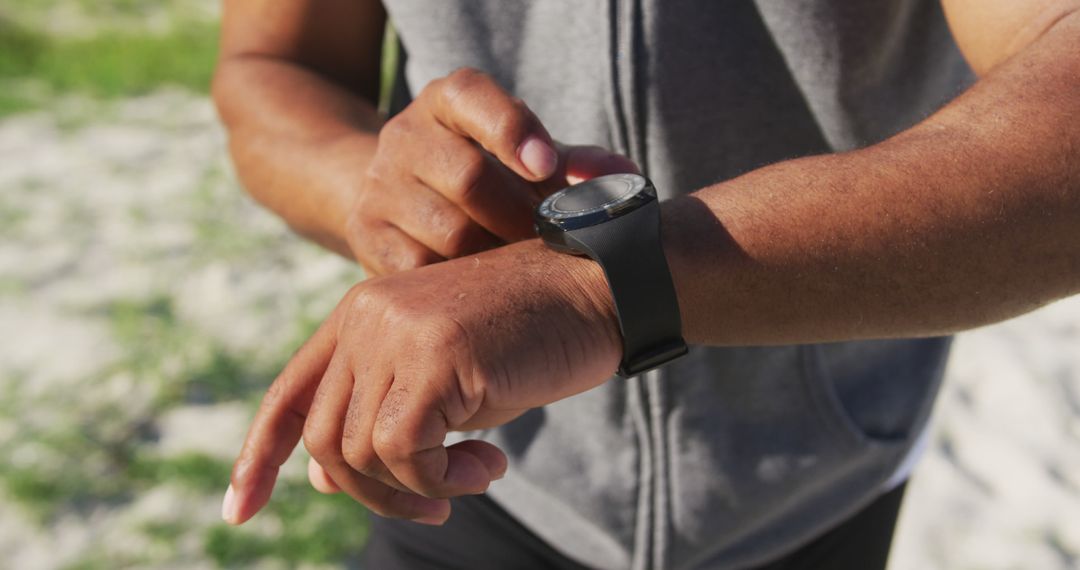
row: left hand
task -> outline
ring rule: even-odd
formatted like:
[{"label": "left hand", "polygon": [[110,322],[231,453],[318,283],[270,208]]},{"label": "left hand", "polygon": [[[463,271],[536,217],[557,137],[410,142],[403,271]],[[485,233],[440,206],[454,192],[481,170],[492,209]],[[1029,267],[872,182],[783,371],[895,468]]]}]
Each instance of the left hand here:
[{"label": "left hand", "polygon": [[529,410],[596,387],[615,373],[622,350],[612,299],[600,267],[590,260],[550,251],[535,239],[479,254],[356,284],[312,337],[299,350],[267,392],[234,468],[222,515],[233,525],[246,521],[268,502],[279,469],[301,437],[316,463],[311,480],[325,491],[343,490],[378,514],[440,525],[449,515],[449,497],[481,493],[507,470],[506,455],[489,443],[472,440],[443,447],[447,432],[502,425]]}]

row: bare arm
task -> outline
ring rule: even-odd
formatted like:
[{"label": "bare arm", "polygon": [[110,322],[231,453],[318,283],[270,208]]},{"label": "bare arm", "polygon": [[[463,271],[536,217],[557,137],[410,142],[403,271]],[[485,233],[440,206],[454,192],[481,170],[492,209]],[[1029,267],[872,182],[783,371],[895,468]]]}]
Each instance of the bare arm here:
[{"label": "bare arm", "polygon": [[[1017,3],[951,2],[950,17],[965,53],[985,75],[974,88],[919,125],[887,141],[862,150],[780,163],[695,193],[692,197],[667,205],[665,230],[688,340],[709,344],[769,344],[945,334],[1002,320],[1080,291],[1080,13],[1065,14],[1062,3],[1038,3],[1045,11],[1028,9],[1028,19],[981,29],[972,20],[994,20],[993,5],[1015,11]],[[1027,45],[1015,45],[1016,37],[1026,37]]]},{"label": "bare arm", "polygon": [[221,59],[213,93],[231,136],[232,156],[246,188],[300,233],[337,252],[360,261],[371,275],[387,274],[477,252],[532,236],[531,208],[547,193],[566,185],[566,180],[637,169],[630,161],[598,147],[557,145],[524,102],[510,95],[483,73],[465,68],[427,83],[408,107],[384,124],[375,109],[385,14],[378,0],[301,0],[288,3],[232,0],[226,2]]},{"label": "bare arm", "polygon": [[221,54],[213,88],[214,98],[230,134],[230,152],[245,187],[259,201],[283,217],[294,229],[331,249],[351,258],[344,231],[347,210],[374,150],[380,121],[376,109],[385,13],[378,0],[311,0],[284,2],[269,0],[226,0],[224,10]]},{"label": "bare arm", "polygon": [[[685,336],[694,343],[722,345],[787,343],[942,334],[1001,320],[1080,291],[1080,12],[1060,11],[1062,3],[1036,2],[1027,19],[989,18],[1010,25],[979,28],[968,18],[1012,11],[1012,0],[949,3],[950,19],[968,58],[986,75],[973,89],[924,122],[887,141],[859,151],[783,162],[664,204],[664,241],[682,309]],[[227,521],[240,524],[267,502],[279,466],[300,438],[342,489],[382,514],[439,524],[449,515],[448,497],[482,491],[506,470],[505,457],[488,443],[462,442],[467,448],[441,447],[447,431],[500,425],[524,410],[570,396],[604,382],[616,367],[621,349],[615,314],[602,272],[591,261],[551,251],[534,240],[358,284],[290,363],[267,394],[236,465],[224,512]],[[338,427],[359,416],[368,420],[343,432]]]}]

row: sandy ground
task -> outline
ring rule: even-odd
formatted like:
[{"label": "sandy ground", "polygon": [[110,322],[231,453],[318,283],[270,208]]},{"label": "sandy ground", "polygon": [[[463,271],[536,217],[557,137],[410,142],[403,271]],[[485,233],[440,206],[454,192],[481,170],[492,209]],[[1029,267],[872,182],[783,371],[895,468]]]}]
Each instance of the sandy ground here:
[{"label": "sandy ground", "polygon": [[[92,451],[64,449],[56,434],[89,430],[109,441],[108,426],[152,425],[154,433],[138,443],[156,458],[194,451],[227,460],[234,451],[250,410],[242,400],[189,394],[164,406],[156,404],[174,380],[204,369],[214,354],[232,355],[250,366],[271,368],[301,328],[328,310],[326,290],[342,289],[360,274],[342,261],[297,240],[280,223],[242,197],[224,161],[224,139],[207,101],[184,93],[166,92],[113,104],[64,101],[56,111],[11,117],[0,122],[0,447],[9,466],[34,470],[72,469],[90,481],[102,459]],[[1080,554],[1080,299],[1072,299],[1010,322],[961,335],[935,417],[933,440],[910,489],[894,551],[892,570],[1061,569],[1077,567]],[[197,530],[216,523],[219,494],[160,485],[139,496],[61,503],[50,517],[35,520],[10,488],[0,493],[0,568],[50,568],[79,563],[94,567],[139,566],[212,567]],[[133,334],[123,307],[133,302],[136,312],[163,306],[169,308],[161,331],[138,320]],[[177,524],[164,544],[146,537],[146,524],[163,519]],[[176,350],[154,348],[167,340]]]},{"label": "sandy ground", "polygon": [[1080,298],[1073,298],[1004,323],[959,335],[936,411],[932,446],[917,469],[901,519],[891,570],[1032,569],[1063,569],[1080,567],[1080,338]]}]

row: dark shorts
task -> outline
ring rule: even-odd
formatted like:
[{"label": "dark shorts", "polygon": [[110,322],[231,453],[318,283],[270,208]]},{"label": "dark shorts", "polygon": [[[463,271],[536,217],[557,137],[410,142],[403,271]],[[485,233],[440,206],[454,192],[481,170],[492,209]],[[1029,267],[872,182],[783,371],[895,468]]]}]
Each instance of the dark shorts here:
[{"label": "dark shorts", "polygon": [[[480,495],[454,499],[451,518],[441,528],[372,516],[372,526],[363,560],[363,567],[375,570],[418,570],[441,569],[497,570],[568,569],[577,570],[588,568],[569,559],[533,534],[488,497]],[[756,570],[881,570],[885,568],[904,489],[903,485],[879,498],[859,512],[798,550]]]}]

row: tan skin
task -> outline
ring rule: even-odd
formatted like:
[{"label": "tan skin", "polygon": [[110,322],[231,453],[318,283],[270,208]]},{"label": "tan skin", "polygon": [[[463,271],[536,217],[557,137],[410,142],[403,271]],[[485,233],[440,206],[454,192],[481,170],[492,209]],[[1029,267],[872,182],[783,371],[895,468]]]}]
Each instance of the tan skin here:
[{"label": "tan skin", "polygon": [[[596,263],[547,250],[521,228],[504,231],[493,224],[568,179],[632,167],[623,160],[591,148],[573,169],[565,148],[549,171],[535,176],[522,159],[521,144],[530,137],[551,142],[533,115],[484,76],[466,70],[428,87],[399,127],[382,132],[370,98],[376,85],[377,35],[385,17],[376,2],[290,2],[292,14],[268,9],[269,1],[226,1],[225,42],[214,94],[230,131],[234,158],[249,190],[306,235],[369,266],[381,275],[355,286],[277,378],[263,401],[235,467],[223,517],[236,525],[252,517],[268,500],[279,467],[302,438],[314,460],[308,474],[321,491],[343,490],[378,513],[439,525],[449,516],[448,497],[480,492],[506,471],[506,458],[496,447],[478,440],[442,447],[448,431],[500,425],[524,411],[593,388],[606,380],[619,362],[620,346],[610,295]],[[703,345],[751,345],[939,335],[997,322],[1080,291],[1080,1],[946,0],[946,13],[962,50],[982,78],[974,88],[907,132],[862,150],[779,163],[664,204],[664,244],[676,283],[687,340]],[[422,148],[443,173],[469,171],[464,185],[409,169],[411,145]],[[368,51],[331,49],[330,45],[368,46]],[[416,213],[419,199],[436,205]],[[423,234],[428,219],[440,234]]]},{"label": "tan skin", "polygon": [[531,213],[543,197],[573,181],[601,174],[637,170],[631,161],[598,147],[561,145],[555,142],[523,102],[511,97],[487,76],[466,69],[426,86],[411,105],[384,125],[376,110],[381,34],[386,17],[379,2],[335,0],[290,2],[284,11],[276,2],[226,2],[221,58],[213,93],[230,132],[230,148],[242,180],[255,197],[288,221],[299,232],[343,255],[356,259],[373,275],[392,273],[474,253],[532,237]]}]

